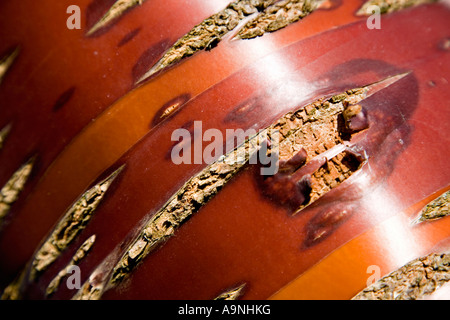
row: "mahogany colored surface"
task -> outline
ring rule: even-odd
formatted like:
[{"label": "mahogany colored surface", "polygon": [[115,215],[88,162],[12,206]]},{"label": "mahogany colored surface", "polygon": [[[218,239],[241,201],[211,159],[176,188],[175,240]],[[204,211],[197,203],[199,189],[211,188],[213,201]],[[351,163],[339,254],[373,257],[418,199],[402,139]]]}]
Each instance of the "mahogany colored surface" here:
[{"label": "mahogany colored surface", "polygon": [[[446,35],[450,12],[443,5],[431,5],[385,16],[382,30],[367,30],[364,20],[356,19],[347,8],[344,22],[332,21],[337,25],[349,24],[303,39],[296,38],[292,30],[299,30],[309,22],[295,24],[281,31],[241,45],[257,51],[259,45],[271,38],[286,44],[282,48],[268,50],[256,60],[228,69],[227,61],[233,62],[243,56],[230,44],[196,56],[125,96],[95,121],[120,121],[121,117],[113,115],[115,111],[132,104],[153,90],[169,86],[168,80],[183,75],[194,75],[203,86],[185,85],[195,90],[161,90],[161,103],[154,104],[146,117],[146,127],[121,145],[129,147],[144,133],[163,104],[183,94],[189,94],[193,97],[173,116],[158,124],[120,159],[115,161],[126,148],[104,148],[105,157],[82,177],[77,177],[78,171],[74,170],[66,181],[82,181],[71,190],[67,187],[55,204],[48,202],[49,198],[37,190],[38,207],[46,213],[36,217],[35,202],[29,200],[0,237],[1,271],[11,276],[23,266],[38,243],[67,206],[108,166],[112,165],[101,177],[125,163],[126,167],[114,183],[88,226],[57,262],[36,283],[29,285],[27,298],[41,298],[47,284],[67,262],[83,241],[93,234],[98,236],[91,253],[80,264],[83,282],[112,250],[123,251],[144,217],[155,213],[180,186],[206,165],[174,165],[167,156],[173,144],[170,138],[173,131],[196,120],[202,120],[203,129],[264,128],[282,115],[318,98],[374,82],[405,72],[410,74],[362,103],[369,113],[370,128],[354,142],[365,148],[370,160],[361,172],[308,208],[294,216],[286,209],[263,197],[255,176],[257,167],[249,167],[238,175],[216,196],[177,231],[175,236],[143,262],[123,285],[106,292],[104,299],[211,299],[229,287],[246,282],[245,299],[268,298],[336,250],[346,250],[346,244],[368,241],[362,234],[382,223],[397,231],[397,225],[392,218],[433,193],[446,187],[450,177],[446,162],[450,154],[445,133],[449,130],[447,102],[450,98],[447,79],[450,69],[448,52],[439,45]],[[307,228],[312,218],[331,206],[349,206],[356,208],[351,217],[322,242],[304,247]],[[216,77],[210,76],[208,68],[196,69],[206,58],[217,57],[227,52],[235,52],[216,70],[225,70]],[[66,164],[80,162],[89,167],[97,158],[79,156],[66,158]],[[430,242],[449,238],[448,228],[439,227]],[[80,139],[78,150],[69,145],[67,150],[90,152],[94,147],[86,147],[87,140]],[[69,298],[75,293],[63,287],[52,298]],[[243,112],[238,108],[249,101],[256,101],[253,107]],[[49,188],[62,188],[65,184],[53,184],[57,179],[48,181]],[[351,290],[361,289],[364,285],[359,277]],[[379,256],[385,246],[376,245],[373,255]],[[351,258],[355,259],[364,254],[351,248]],[[413,252],[425,252],[432,246],[425,240],[423,248]],[[398,262],[378,262],[391,268]],[[330,11],[322,11],[321,17],[332,16]],[[448,218],[435,225],[448,225]],[[101,130],[92,130],[91,135],[100,134]],[[408,241],[406,234],[397,240]]]}]

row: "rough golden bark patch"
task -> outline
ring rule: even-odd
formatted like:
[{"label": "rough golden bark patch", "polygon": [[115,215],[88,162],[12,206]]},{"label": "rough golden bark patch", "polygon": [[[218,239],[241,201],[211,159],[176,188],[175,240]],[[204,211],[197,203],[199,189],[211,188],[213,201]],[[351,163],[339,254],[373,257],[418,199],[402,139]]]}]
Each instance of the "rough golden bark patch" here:
[{"label": "rough golden bark patch", "polygon": [[138,5],[140,5],[146,0],[118,0],[105,14],[87,33],[88,36],[93,34],[99,30],[105,27],[123,14],[128,10]]},{"label": "rough golden bark patch", "polygon": [[430,3],[436,2],[439,0],[370,0],[365,2],[362,7],[358,10],[357,15],[370,15],[374,14],[368,9],[372,6],[379,6],[381,14],[389,13],[402,10],[410,7]]},{"label": "rough golden bark patch", "polygon": [[324,1],[298,0],[283,0],[285,1],[280,1],[267,8],[262,12],[258,14],[256,18],[247,23],[238,33],[237,37],[241,39],[250,39],[264,35],[267,32],[273,32],[283,28],[307,16],[319,7]]},{"label": "rough golden bark patch", "polygon": [[23,270],[16,278],[16,279],[6,287],[2,293],[1,298],[1,300],[18,300],[22,298],[20,288],[23,283],[24,280],[26,275],[26,270]]},{"label": "rough golden bark patch", "polygon": [[237,300],[242,294],[243,289],[244,289],[246,284],[243,284],[235,288],[222,293],[213,300]]},{"label": "rough golden bark patch", "polygon": [[295,112],[288,113],[275,124],[273,126],[275,132],[279,132],[279,150],[280,160],[287,159],[291,157],[302,148],[306,151],[309,160],[344,142],[343,137],[345,133],[340,126],[344,111],[350,108],[366,98],[367,88],[357,88],[338,95],[334,96],[329,99],[321,99]]},{"label": "rough golden bark patch", "polygon": [[87,225],[111,184],[123,168],[121,167],[104,180],[88,190],[76,201],[64,215],[62,219],[53,230],[50,235],[37,252],[32,260],[29,280],[34,280],[38,275],[46,270],[61,254],[75,238]]},{"label": "rough golden bark patch", "polygon": [[88,253],[91,249],[95,242],[97,236],[93,235],[87,239],[80,247],[76,252],[69,263],[65,266],[49,284],[46,290],[46,295],[48,296],[54,293],[58,288],[63,278],[68,275],[71,268],[76,265],[83,260]]},{"label": "rough golden bark patch", "polygon": [[448,216],[450,213],[450,191],[447,191],[426,205],[422,210],[418,217],[413,223],[418,223],[422,222],[436,220]]},{"label": "rough golden bark patch", "polygon": [[31,173],[34,164],[35,158],[33,157],[23,165],[17,170],[3,187],[0,191],[0,226],[8,213],[13,203],[17,201],[20,193],[23,189]]},{"label": "rough golden bark patch", "polygon": [[[335,146],[340,143],[340,133],[337,127],[337,119],[347,107],[362,100],[367,97],[367,87],[350,90],[325,101],[321,99],[300,109],[296,112],[287,114],[273,124],[245,142],[232,151],[224,155],[186,182],[166,203],[162,208],[149,218],[149,222],[145,223],[138,235],[131,243],[115,265],[110,275],[107,270],[112,261],[100,265],[73,298],[83,300],[95,300],[100,298],[104,290],[119,285],[137,266],[147,255],[174,235],[175,231],[191,216],[195,213],[223,188],[226,183],[231,180],[258,150],[265,141],[277,141],[266,153],[278,152],[278,146],[292,150],[298,150],[300,143],[308,147],[310,139],[321,139],[314,134],[313,128],[307,126],[312,123],[330,122],[331,118],[335,120],[331,128],[330,139]],[[308,128],[310,137],[305,139],[295,138],[295,133],[304,126]],[[324,143],[326,139],[317,144],[311,144],[310,151],[311,158],[322,151],[313,149]],[[343,170],[339,176],[343,175],[345,180],[352,172]],[[285,152],[280,158],[292,156],[292,151]],[[99,280],[98,274],[101,274],[103,278]],[[317,181],[324,180],[318,176]]]},{"label": "rough golden bark patch", "polygon": [[413,260],[397,270],[382,278],[356,295],[352,300],[414,300],[422,298],[432,293],[440,287],[447,283],[450,279],[450,254],[433,254]]},{"label": "rough golden bark patch", "polygon": [[323,0],[285,0],[281,1],[271,0],[239,0],[229,4],[226,8],[204,20],[176,42],[163,56],[138,82],[139,83],[165,68],[175,64],[185,58],[191,56],[199,51],[211,49],[219,43],[225,35],[236,28],[242,22],[246,19],[251,19],[251,15],[255,15],[255,19],[246,24],[238,34],[238,38],[244,39],[248,39],[260,36],[266,32],[273,32],[301,19],[312,12],[319,7]]}]

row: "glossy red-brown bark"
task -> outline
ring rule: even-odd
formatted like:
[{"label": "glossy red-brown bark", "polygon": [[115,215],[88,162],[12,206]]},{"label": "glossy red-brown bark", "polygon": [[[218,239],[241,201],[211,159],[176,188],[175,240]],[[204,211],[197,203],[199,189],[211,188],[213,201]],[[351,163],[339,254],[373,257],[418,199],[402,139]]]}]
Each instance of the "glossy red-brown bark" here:
[{"label": "glossy red-brown bark", "polygon": [[[53,161],[72,139],[109,106],[135,86],[136,77],[143,73],[180,37],[201,21],[226,5],[226,1],[214,0],[205,5],[201,2],[193,1],[187,6],[179,6],[176,1],[148,1],[136,10],[130,10],[120,19],[115,20],[113,24],[90,37],[85,36],[89,27],[106,12],[114,2],[101,0],[85,0],[77,3],[82,13],[82,30],[69,30],[66,26],[68,3],[49,1],[5,1],[0,4],[1,17],[0,22],[0,54],[12,47],[20,47],[20,53],[0,87],[0,128],[12,123],[12,129],[0,153],[0,186],[4,185],[15,171],[32,156],[36,156],[36,163],[32,174],[19,199],[11,209],[8,221],[20,211],[28,196]],[[21,237],[27,235],[39,241],[61,213],[52,217],[43,229],[39,229],[39,219],[18,219],[17,223],[25,227],[21,232],[13,227],[12,231]],[[26,231],[28,223],[37,227]],[[21,247],[19,243],[16,248],[20,257]],[[10,243],[7,239],[2,245],[10,247]],[[32,212],[39,211],[44,209],[36,206]]]},{"label": "glossy red-brown bark", "polygon": [[[268,298],[338,248],[391,217],[400,214],[423,199],[448,186],[450,173],[446,167],[450,151],[446,142],[449,129],[447,101],[450,97],[447,80],[450,69],[449,52],[442,43],[448,40],[447,29],[450,13],[443,5],[437,4],[407,10],[383,17],[381,30],[368,30],[364,20],[352,17],[354,11],[346,11],[348,24],[292,43],[284,48],[267,50],[269,54],[234,72],[187,103],[172,117],[160,123],[105,172],[103,176],[125,163],[125,169],[113,184],[89,225],[56,263],[25,291],[28,298],[43,298],[43,289],[67,262],[83,241],[93,234],[98,236],[92,251],[80,265],[83,282],[111,251],[125,249],[130,237],[145,217],[153,214],[194,174],[206,165],[175,165],[170,158],[172,132],[197,120],[202,120],[203,129],[264,128],[284,114],[319,98],[375,82],[405,72],[410,74],[361,103],[368,116],[370,128],[356,136],[355,143],[367,152],[368,162],[359,173],[312,205],[293,216],[291,211],[264,196],[257,178],[257,167],[249,167],[239,174],[217,195],[176,232],[176,236],[144,260],[124,286],[105,292],[104,299],[212,299],[225,289],[247,282],[244,299]],[[6,274],[13,274],[26,262],[35,247],[62,212],[53,209],[38,218],[31,215],[32,211],[21,211],[19,206],[16,217],[0,236],[1,266]],[[319,214],[330,209],[351,211],[350,217],[319,243],[311,242],[308,236],[317,225]],[[245,43],[248,48],[269,43],[269,39],[292,37],[288,29],[311,24],[308,18],[279,32]],[[233,49],[233,43],[224,43],[210,52],[233,53],[228,60],[239,59],[244,50]],[[53,298],[69,298],[75,293],[62,286]],[[195,60],[210,53],[202,53],[184,63],[193,69]],[[434,241],[447,239],[450,235],[442,230]],[[332,16],[336,11],[323,11],[321,17]],[[209,77],[207,67],[198,77]],[[151,86],[160,81],[156,78],[146,85]],[[122,99],[132,99],[136,90]],[[354,260],[364,253],[354,252]],[[398,242],[409,241],[400,235]],[[249,108],[239,108],[253,101]],[[175,73],[181,65],[169,71]]]}]

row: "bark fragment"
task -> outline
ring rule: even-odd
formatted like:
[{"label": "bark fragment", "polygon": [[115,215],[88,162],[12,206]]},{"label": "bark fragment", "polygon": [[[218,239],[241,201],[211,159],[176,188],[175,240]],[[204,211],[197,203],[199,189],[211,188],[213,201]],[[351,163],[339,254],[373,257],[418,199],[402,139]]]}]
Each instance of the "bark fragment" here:
[{"label": "bark fragment", "polygon": [[352,300],[414,300],[419,299],[431,294],[440,287],[447,283],[450,279],[450,254],[440,254],[432,253],[432,254],[413,260],[397,270],[382,278],[356,295]]},{"label": "bark fragment", "polygon": [[97,237],[93,235],[87,239],[80,247],[72,258],[70,262],[66,265],[48,285],[46,291],[46,295],[48,296],[54,293],[58,288],[60,284],[62,279],[70,273],[69,270],[74,266],[78,264],[88,253],[91,249]]},{"label": "bark fragment", "polygon": [[447,191],[426,205],[422,210],[418,217],[414,223],[420,223],[420,222],[436,220],[448,216],[450,213],[450,191]]},{"label": "bark fragment", "polygon": [[354,89],[332,97],[328,99],[321,99],[295,112],[288,113],[273,126],[280,142],[278,151],[280,162],[279,172],[272,176],[259,178],[262,184],[261,190],[264,196],[279,205],[286,207],[293,212],[297,213],[349,178],[352,174],[359,170],[365,161],[364,153],[353,151],[346,146],[353,134],[368,127],[367,120],[364,126],[357,126],[356,130],[345,126],[346,116],[350,121],[363,113],[362,108],[353,108],[361,101],[366,98],[371,86]]},{"label": "bark fragment", "polygon": [[50,235],[37,252],[32,260],[29,280],[35,280],[37,276],[46,270],[61,254],[75,238],[87,225],[111,184],[123,168],[121,167],[104,180],[86,191],[71,207],[64,215],[60,222],[59,222]]},{"label": "bark fragment", "polygon": [[292,158],[291,157],[301,149],[305,150],[307,154],[307,159],[309,160],[344,142],[346,137],[343,131],[342,122],[343,113],[367,97],[367,87],[350,90],[340,95],[333,96],[329,99],[321,99],[295,112],[288,113],[273,126],[280,134],[279,140],[280,140],[279,150],[280,160]]},{"label": "bark fragment", "polygon": [[141,261],[151,252],[174,235],[174,233],[190,216],[196,212],[222,188],[248,161],[253,154],[258,151],[259,146],[267,137],[267,131],[263,130],[255,136],[249,139],[236,149],[223,156],[219,160],[208,166],[198,174],[189,180],[177,193],[173,195],[159,211],[152,216],[113,268],[111,277],[99,281],[96,275],[103,273],[101,264],[73,298],[77,300],[96,300],[100,298],[105,288],[118,285],[126,276],[130,274]]},{"label": "bark fragment", "polygon": [[436,2],[439,0],[370,0],[365,2],[362,7],[358,10],[357,15],[370,15],[374,14],[368,9],[372,6],[379,6],[381,14],[389,13],[402,10],[410,7],[430,3]]},{"label": "bark fragment", "polygon": [[26,275],[26,270],[22,270],[20,274],[16,277],[16,279],[6,287],[2,293],[0,300],[20,300],[22,297],[20,288],[23,283],[24,280]]},{"label": "bark fragment", "polygon": [[306,0],[284,0],[278,2],[267,8],[254,19],[247,23],[238,33],[237,37],[241,39],[250,39],[261,36],[267,32],[273,32],[283,28],[307,16],[319,7],[324,1]]},{"label": "bark fragment", "polygon": [[88,37],[108,25],[123,14],[128,10],[138,5],[140,5],[146,0],[117,0],[114,4],[105,14],[87,33]]},{"label": "bark fragment", "polygon": [[224,292],[215,298],[214,300],[237,300],[242,294],[244,288],[246,284],[243,284],[235,288],[228,291]]},{"label": "bark fragment", "polygon": [[35,158],[33,157],[23,165],[17,170],[3,187],[0,191],[0,226],[8,213],[13,203],[17,201],[20,193],[23,189],[31,173],[34,164]]},{"label": "bark fragment", "polygon": [[2,81],[8,70],[11,66],[18,55],[20,50],[17,46],[12,52],[8,54],[0,60],[0,85]]},{"label": "bark fragment", "polygon": [[314,202],[332,189],[338,186],[353,174],[360,169],[365,160],[358,155],[350,152],[345,151],[340,153],[327,162],[316,171],[315,171],[311,177],[311,188],[309,201],[299,207],[300,210]]},{"label": "bark fragment", "polygon": [[272,4],[276,0],[239,0],[229,4],[226,8],[204,20],[176,42],[163,56],[138,82],[139,83],[161,70],[180,61],[184,58],[192,55],[201,50],[210,49],[216,45],[227,33],[235,28],[242,19],[263,9]]}]

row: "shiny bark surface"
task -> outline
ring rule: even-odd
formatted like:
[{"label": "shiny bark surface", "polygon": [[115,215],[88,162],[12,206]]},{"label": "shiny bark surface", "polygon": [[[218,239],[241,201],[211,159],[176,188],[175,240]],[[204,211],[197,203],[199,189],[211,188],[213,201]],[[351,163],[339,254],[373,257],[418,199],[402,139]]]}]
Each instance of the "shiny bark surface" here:
[{"label": "shiny bark surface", "polygon": [[[0,86],[0,125],[14,124],[0,153],[0,181],[2,186],[20,165],[36,153],[38,157],[35,170],[0,231],[0,282],[2,290],[30,262],[59,219],[82,194],[121,168],[85,227],[49,267],[35,279],[23,283],[22,296],[31,299],[46,299],[45,288],[70,261],[83,243],[95,234],[95,244],[79,263],[83,284],[96,270],[106,279],[146,222],[194,175],[206,168],[206,164],[174,164],[170,155],[175,143],[170,137],[177,128],[192,130],[195,121],[202,121],[202,130],[217,128],[225,135],[227,129],[264,129],[289,112],[299,110],[321,98],[329,99],[346,91],[398,78],[359,102],[368,127],[353,135],[348,143],[367,159],[356,173],[300,211],[286,205],[273,190],[289,197],[291,193],[283,179],[297,183],[298,177],[278,174],[271,181],[260,177],[258,165],[247,165],[175,230],[174,236],[160,245],[127,275],[123,282],[103,292],[103,299],[213,299],[225,291],[244,284],[242,299],[349,299],[366,286],[368,265],[380,265],[384,275],[419,256],[435,250],[448,250],[448,217],[416,226],[411,223],[424,205],[449,189],[449,80],[450,69],[448,28],[450,19],[450,8],[440,3],[420,6],[381,16],[381,30],[368,30],[365,17],[355,16],[362,1],[334,1],[303,19],[276,32],[251,40],[224,39],[210,51],[201,51],[135,87],[135,81],[179,38],[204,19],[226,6],[227,1],[196,1],[183,9],[173,1],[148,0],[93,36],[54,26],[65,22],[65,5],[2,2],[1,52],[17,44],[21,44],[21,54]],[[87,13],[86,26],[93,23],[114,2],[108,1],[84,1],[81,7]],[[31,21],[15,33],[8,30],[27,5],[36,9]],[[61,285],[50,299],[71,299],[77,291]],[[32,35],[30,27],[37,22],[46,30],[37,32],[43,39]],[[189,148],[193,150],[202,137],[197,136]],[[171,107],[176,109],[166,117],[160,117]],[[55,18],[42,20],[54,10]],[[14,15],[6,15],[12,10],[20,10]]]}]

